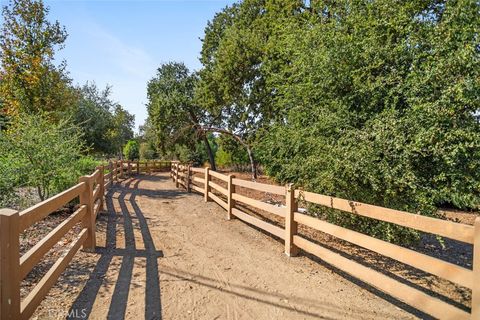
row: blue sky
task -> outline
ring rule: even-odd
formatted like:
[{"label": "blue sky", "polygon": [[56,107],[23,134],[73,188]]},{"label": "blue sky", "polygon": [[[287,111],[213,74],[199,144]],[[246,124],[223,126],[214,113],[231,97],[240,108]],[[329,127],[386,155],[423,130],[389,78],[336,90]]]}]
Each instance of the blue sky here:
[{"label": "blue sky", "polygon": [[146,82],[154,76],[156,69],[162,62],[175,61],[183,61],[190,69],[197,69],[201,66],[198,59],[201,48],[201,38],[208,20],[212,19],[215,13],[235,1],[228,0],[166,1],[159,0],[141,1],[58,1],[44,1],[50,8],[50,20],[57,20],[65,26],[69,35],[64,48],[56,55],[60,59],[66,59],[71,78],[77,83],[82,84],[88,81],[94,81],[102,89],[108,84],[112,86],[112,97],[136,116],[136,128],[146,120]]}]

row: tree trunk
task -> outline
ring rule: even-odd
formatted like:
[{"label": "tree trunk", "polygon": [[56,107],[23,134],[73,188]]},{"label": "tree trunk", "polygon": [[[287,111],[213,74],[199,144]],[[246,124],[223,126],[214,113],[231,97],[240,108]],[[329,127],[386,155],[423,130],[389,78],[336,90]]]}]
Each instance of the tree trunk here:
[{"label": "tree trunk", "polygon": [[44,192],[43,194],[42,189],[40,185],[38,186],[37,187],[37,192],[39,197],[41,201],[44,201],[45,199]]},{"label": "tree trunk", "polygon": [[231,136],[235,139],[242,145],[246,148],[249,157],[251,169],[252,177],[252,179],[254,182],[257,178],[257,174],[256,165],[254,160],[253,153],[250,147],[242,138],[235,134],[227,130],[222,128],[210,127],[203,127],[202,129],[206,132],[215,132],[227,134]]},{"label": "tree trunk", "polygon": [[206,135],[204,135],[203,138],[203,140],[205,144],[206,149],[208,154],[211,167],[211,168],[213,171],[217,171],[216,167],[215,160],[213,153],[213,152],[209,143],[208,139]]},{"label": "tree trunk", "polygon": [[251,149],[248,145],[245,145],[249,157],[251,169],[252,175],[252,180],[255,181],[256,181],[257,177],[257,173],[256,166]]}]

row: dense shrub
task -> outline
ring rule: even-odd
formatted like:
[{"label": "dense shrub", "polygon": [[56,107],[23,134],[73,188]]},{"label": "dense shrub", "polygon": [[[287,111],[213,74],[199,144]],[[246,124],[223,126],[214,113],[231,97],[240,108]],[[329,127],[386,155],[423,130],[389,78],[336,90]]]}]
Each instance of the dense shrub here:
[{"label": "dense shrub", "polygon": [[60,192],[76,184],[80,176],[92,174],[95,171],[96,167],[102,164],[102,161],[98,160],[91,156],[81,156],[75,161],[70,164],[71,166],[69,171],[60,179],[55,181],[53,187],[53,192],[55,193]]},{"label": "dense shrub", "polygon": [[156,157],[156,152],[149,142],[141,142],[139,148],[139,156],[141,160],[146,160],[155,159]]},{"label": "dense shrub", "polygon": [[15,187],[20,185],[20,165],[17,159],[10,154],[11,153],[3,152],[0,155],[0,207],[10,207],[15,201]]},{"label": "dense shrub", "polygon": [[139,159],[139,145],[137,141],[135,140],[129,140],[125,146],[124,145],[123,151],[124,157],[128,160],[132,160]]},{"label": "dense shrub", "polygon": [[42,200],[72,184],[77,177],[78,171],[73,170],[82,156],[84,145],[77,127],[65,120],[55,123],[50,122],[47,114],[32,115],[28,114],[20,114],[12,123],[8,130],[1,133],[0,140],[0,148],[2,152],[2,161],[5,165],[7,172],[15,169],[15,174],[7,174],[1,185],[9,185],[16,186],[20,185],[36,187],[39,196]]},{"label": "dense shrub", "polygon": [[215,156],[215,161],[218,167],[223,168],[232,166],[233,162],[231,153],[225,150],[220,146]]},{"label": "dense shrub", "polygon": [[[255,140],[254,151],[267,172],[281,182],[292,182],[311,191],[426,215],[435,215],[438,207],[446,205],[462,208],[477,208],[480,202],[480,126],[478,120],[480,105],[480,41],[477,28],[480,24],[479,3],[473,0],[455,1],[340,1],[334,2],[310,1],[308,11],[304,1],[246,0],[224,10],[207,26],[202,53],[201,89],[207,104],[221,103],[227,118],[223,122],[238,128],[238,132],[249,133],[252,127],[258,128],[248,141]],[[312,207],[310,213],[322,215],[330,221],[391,241],[416,240],[417,234],[410,230],[340,212]],[[247,116],[237,113],[243,108],[249,111]]]}]

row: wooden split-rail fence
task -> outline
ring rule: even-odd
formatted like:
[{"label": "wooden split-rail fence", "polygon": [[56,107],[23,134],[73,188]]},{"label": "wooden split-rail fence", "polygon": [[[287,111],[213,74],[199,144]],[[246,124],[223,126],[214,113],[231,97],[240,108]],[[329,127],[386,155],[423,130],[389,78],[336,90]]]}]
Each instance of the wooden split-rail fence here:
[{"label": "wooden split-rail fence", "polygon": [[[106,192],[114,183],[134,174],[162,171],[168,171],[171,166],[170,161],[110,161],[108,165],[100,166],[90,175],[80,177],[78,184],[40,203],[20,212],[10,209],[0,209],[0,320],[14,320],[30,318],[38,306],[81,247],[88,251],[93,251],[96,245],[95,232],[96,219],[99,212],[104,210],[104,197]],[[77,225],[81,226],[80,232],[63,256],[57,260],[22,301],[20,295],[21,282],[42,259],[46,253]],[[75,212],[52,230],[43,238],[25,253],[20,256],[20,235],[27,229],[75,199],[79,200],[79,205]]]},{"label": "wooden split-rail fence", "polygon": [[[299,249],[314,255],[331,265],[423,312],[440,319],[473,319],[480,320],[480,217],[477,217],[473,226],[376,206],[295,189],[293,185],[279,186],[259,183],[238,179],[231,175],[225,175],[206,168],[197,168],[173,161],[170,174],[177,187],[183,186],[187,191],[195,191],[204,195],[205,202],[212,200],[227,211],[227,219],[235,217],[261,229],[283,240],[285,244],[285,253],[290,256],[296,255]],[[402,247],[319,219],[300,212],[298,205],[299,201],[315,204],[361,216],[391,223],[473,245],[473,254],[472,269],[468,269],[407,248]],[[299,235],[297,231],[299,223],[382,255],[472,290],[471,312],[466,311],[372,269],[317,244]],[[279,206],[247,197],[236,192],[236,186],[285,197],[285,206]],[[284,219],[285,229],[245,213],[238,204],[242,204],[274,214]]]}]

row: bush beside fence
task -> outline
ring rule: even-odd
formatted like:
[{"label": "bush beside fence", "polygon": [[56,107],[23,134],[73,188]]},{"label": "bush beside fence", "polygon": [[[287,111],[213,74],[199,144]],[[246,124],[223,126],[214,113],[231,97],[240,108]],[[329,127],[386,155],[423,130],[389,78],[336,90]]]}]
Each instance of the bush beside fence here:
[{"label": "bush beside fence", "polygon": [[[99,212],[104,210],[104,198],[106,191],[123,178],[132,176],[133,173],[147,173],[166,170],[170,167],[170,162],[164,161],[111,161],[105,166],[100,166],[90,175],[80,177],[78,184],[38,204],[20,212],[10,209],[0,209],[0,320],[7,320],[28,319],[35,311],[38,306],[81,247],[86,250],[91,251],[95,250],[96,241],[95,237],[96,221]],[[81,231],[63,256],[55,262],[38,283],[22,301],[20,295],[20,283],[42,259],[46,253],[66,235],[76,224],[81,224]],[[57,226],[41,240],[27,251],[24,255],[20,256],[20,235],[28,228],[75,199],[78,199],[79,203],[78,209],[64,221]]]},{"label": "bush beside fence", "polygon": [[[480,319],[480,217],[477,217],[473,226],[424,216],[343,199],[317,194],[296,189],[291,184],[283,187],[237,179],[232,175],[226,175],[203,168],[196,168],[177,162],[172,162],[170,174],[177,187],[182,186],[188,191],[192,190],[204,195],[205,201],[214,201],[227,211],[227,219],[235,217],[270,233],[284,241],[286,255],[295,256],[299,249],[314,255],[331,265],[371,285],[421,311],[441,319]],[[345,228],[327,222],[300,212],[298,205],[299,201],[311,203],[390,223],[449,238],[473,245],[473,268],[469,269]],[[472,290],[471,314],[428,294],[354,261],[298,235],[298,223],[367,249]],[[234,191],[236,186],[284,196],[286,207],[280,207],[239,194]],[[285,228],[274,225],[248,214],[237,207],[238,202],[282,217],[285,222]],[[227,183],[227,189],[212,181],[212,177]],[[212,188],[225,197],[226,201],[212,192]],[[203,184],[203,189],[192,182]],[[199,174],[203,177],[194,176]]]}]

